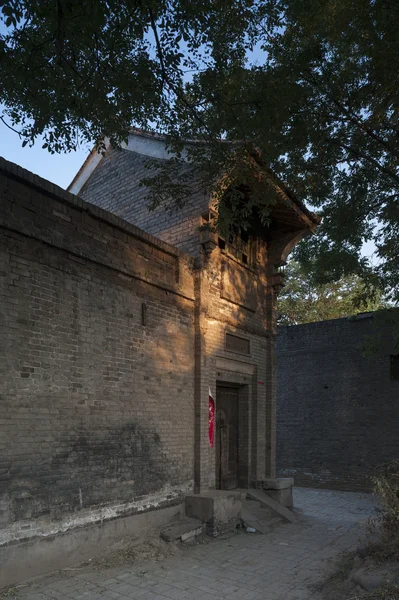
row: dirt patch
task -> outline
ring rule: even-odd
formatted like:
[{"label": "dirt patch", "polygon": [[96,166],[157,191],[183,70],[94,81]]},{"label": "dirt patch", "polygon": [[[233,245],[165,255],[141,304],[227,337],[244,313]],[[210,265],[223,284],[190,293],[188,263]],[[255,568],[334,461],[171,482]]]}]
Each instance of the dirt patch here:
[{"label": "dirt patch", "polygon": [[[216,539],[206,535],[201,535],[183,543],[179,541],[173,542],[166,542],[161,538],[158,531],[149,534],[147,534],[145,540],[141,539],[118,542],[111,547],[108,552],[98,557],[92,559],[82,564],[79,569],[90,567],[97,570],[100,570],[135,564],[137,565],[163,561],[172,556],[177,556],[186,551],[187,547],[200,544],[210,544]],[[227,532],[217,537],[216,540],[227,540],[236,535],[243,534],[245,530],[237,528],[236,530]],[[68,571],[67,568],[62,571]]]},{"label": "dirt patch", "polygon": [[50,586],[52,581],[57,581],[61,578],[72,578],[76,576],[83,576],[91,571],[101,572],[105,570],[116,571],[124,567],[133,567],[137,574],[142,575],[151,569],[151,565],[162,562],[171,557],[182,555],[187,552],[188,547],[200,544],[211,544],[216,541],[227,540],[235,536],[245,534],[245,530],[241,527],[225,533],[215,539],[209,536],[201,535],[185,543],[177,542],[166,542],[160,538],[160,530],[146,531],[144,536],[136,538],[126,538],[112,545],[106,552],[85,562],[72,567],[67,567],[36,578],[28,582],[13,586],[7,589],[0,590],[0,600],[20,599],[25,597],[25,592],[35,593],[39,591],[43,585]]},{"label": "dirt patch", "polygon": [[65,578],[72,577],[77,574],[82,574],[92,570],[99,571],[129,566],[139,567],[145,563],[147,565],[161,561],[181,553],[185,545],[177,543],[165,543],[159,536],[159,531],[146,532],[145,538],[141,537],[135,539],[129,538],[113,544],[105,553],[73,567],[67,567],[43,576],[36,578],[29,582],[17,585],[0,591],[0,600],[18,599],[22,593],[27,590],[33,590],[44,583],[48,584],[53,580],[59,580],[60,577]]},{"label": "dirt patch", "polygon": [[399,600],[399,586],[395,585],[393,586],[387,586],[376,591],[367,596],[368,600]]},{"label": "dirt patch", "polygon": [[[378,579],[386,571],[390,573],[393,569],[395,565],[386,562],[376,563],[374,558],[369,557],[363,558],[356,553],[342,555],[337,564],[336,571],[325,580],[317,589],[323,600],[399,600],[399,585],[396,583],[386,583],[382,584],[376,589],[364,589],[363,585],[374,578]],[[361,580],[358,576],[359,573],[363,575],[364,583],[360,585]]]},{"label": "dirt patch", "polygon": [[323,600],[353,600],[357,599],[357,592],[361,593],[356,584],[349,579],[350,574],[352,570],[355,553],[345,553],[341,555],[337,562],[336,569],[322,584],[315,587],[315,590],[319,592]]},{"label": "dirt patch", "polygon": [[181,552],[181,545],[174,543],[167,543],[160,539],[158,531],[158,535],[147,536],[145,540],[139,539],[132,541],[124,541],[114,544],[107,553],[83,563],[82,567],[91,567],[98,570],[122,566],[152,562],[162,561]]}]

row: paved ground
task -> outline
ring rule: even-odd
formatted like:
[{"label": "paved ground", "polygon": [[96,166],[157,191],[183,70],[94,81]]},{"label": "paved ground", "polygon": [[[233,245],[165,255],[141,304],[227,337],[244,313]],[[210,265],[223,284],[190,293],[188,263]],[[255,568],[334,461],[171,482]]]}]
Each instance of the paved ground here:
[{"label": "paved ground", "polygon": [[370,495],[320,490],[295,489],[295,502],[301,521],[296,525],[286,524],[279,525],[266,535],[240,534],[185,548],[177,555],[162,562],[120,567],[98,571],[89,567],[79,571],[68,571],[38,580],[26,587],[19,588],[17,597],[26,600],[47,600],[51,598],[61,600],[216,600],[224,599],[239,600],[317,600],[320,596],[315,587],[333,567],[335,558],[343,551],[357,545],[364,532],[365,522],[373,511],[373,501]]}]

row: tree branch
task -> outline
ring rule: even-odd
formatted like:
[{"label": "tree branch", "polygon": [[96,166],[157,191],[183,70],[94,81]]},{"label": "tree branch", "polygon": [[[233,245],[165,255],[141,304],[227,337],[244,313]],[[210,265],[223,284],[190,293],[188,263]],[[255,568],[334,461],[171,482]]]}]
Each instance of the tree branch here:
[{"label": "tree branch", "polygon": [[365,125],[364,121],[360,120],[357,115],[356,115],[335,98],[331,96],[331,100],[335,106],[345,114],[350,122],[360,129],[382,146],[390,153],[399,158],[399,153],[393,148],[382,138],[378,135],[371,129]]},{"label": "tree branch", "polygon": [[[393,148],[382,138],[378,135],[369,127],[352,111],[336,98],[330,91],[327,83],[327,86],[323,85],[322,91],[338,110],[346,116],[350,122],[368,136],[384,147],[388,152],[399,158],[399,153]],[[322,89],[319,83],[311,72],[309,76],[303,75],[304,80],[311,86],[318,90]],[[321,68],[323,75],[327,81],[329,78],[325,71],[325,69]]]},{"label": "tree branch", "polygon": [[162,47],[160,41],[156,24],[153,12],[151,8],[149,8],[149,12],[151,25],[151,28],[153,32],[156,44],[158,58],[159,58],[163,80],[163,84],[168,81],[163,55]]},{"label": "tree branch", "polygon": [[377,160],[366,154],[360,150],[349,145],[343,143],[337,140],[336,143],[343,148],[354,155],[359,157],[374,165],[377,169],[389,176],[394,182],[395,180],[396,185],[399,185],[399,176],[395,173],[389,169],[380,164]]},{"label": "tree branch", "polygon": [[0,116],[0,119],[6,127],[15,133],[21,138],[22,135],[21,132],[20,132],[8,124],[5,120],[3,116]]},{"label": "tree branch", "polygon": [[[159,58],[163,82],[167,84],[180,102],[190,111],[194,118],[206,132],[208,136],[208,142],[215,146],[216,142],[213,135],[208,126],[195,109],[180,93],[168,75],[165,65],[163,54],[162,46],[160,41],[156,24],[153,12],[151,8],[149,8],[150,21],[156,44],[158,58]],[[206,137],[204,136],[205,141],[207,141]],[[218,146],[221,150],[220,144]]]}]

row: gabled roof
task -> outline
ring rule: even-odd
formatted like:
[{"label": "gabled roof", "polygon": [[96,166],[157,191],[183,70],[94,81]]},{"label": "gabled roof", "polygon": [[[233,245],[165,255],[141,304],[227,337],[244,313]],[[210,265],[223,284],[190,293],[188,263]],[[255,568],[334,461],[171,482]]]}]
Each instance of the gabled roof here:
[{"label": "gabled roof", "polygon": [[[67,191],[76,195],[78,195],[84,185],[103,158],[103,154],[98,152],[95,146],[88,155],[80,168],[67,188]],[[107,143],[106,148],[108,149],[109,145]]]},{"label": "gabled roof", "polygon": [[[146,132],[140,130],[132,129],[127,143],[121,144],[121,149],[135,152],[153,159],[167,160],[171,157],[165,146],[164,137],[156,133]],[[92,149],[82,166],[69,185],[67,190],[78,195],[80,191],[93,172],[100,163],[104,155],[98,152],[96,148]],[[108,151],[110,144],[108,140],[106,142],[106,148]]]},{"label": "gabled roof", "polygon": [[[284,202],[285,206],[281,205],[272,212],[280,211],[282,219],[284,219],[284,214],[291,209],[296,215],[297,219],[301,221],[312,231],[321,221],[319,216],[309,210],[296,196],[276,175],[265,163],[262,158],[260,151],[254,149],[249,153],[253,159],[262,169],[262,171],[268,175],[270,183],[280,191],[284,197]],[[122,149],[138,153],[152,159],[163,161],[170,159],[171,153],[166,149],[164,136],[155,133],[132,129],[127,143],[122,144]],[[66,190],[77,195],[78,195],[83,187],[99,164],[103,158],[103,154],[97,152],[94,147]],[[199,142],[187,140],[186,144],[195,144]],[[108,140],[106,144],[106,150],[110,145]]]},{"label": "gabled roof", "polygon": [[302,213],[302,215],[306,216],[312,230],[314,228],[321,222],[321,217],[308,209],[304,203],[299,200],[292,190],[281,181],[278,177],[268,166],[263,159],[260,151],[254,150],[251,155],[258,165],[262,167],[262,171],[268,174],[270,181],[278,187],[286,197],[286,201],[290,201],[288,203],[297,214]]}]

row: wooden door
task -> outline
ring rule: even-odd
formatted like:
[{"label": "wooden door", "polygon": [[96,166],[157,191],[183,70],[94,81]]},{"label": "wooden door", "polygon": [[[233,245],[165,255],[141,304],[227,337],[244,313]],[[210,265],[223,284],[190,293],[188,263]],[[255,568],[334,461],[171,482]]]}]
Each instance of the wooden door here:
[{"label": "wooden door", "polygon": [[238,388],[234,387],[221,386],[217,386],[216,403],[216,485],[218,489],[235,489],[238,485]]}]

